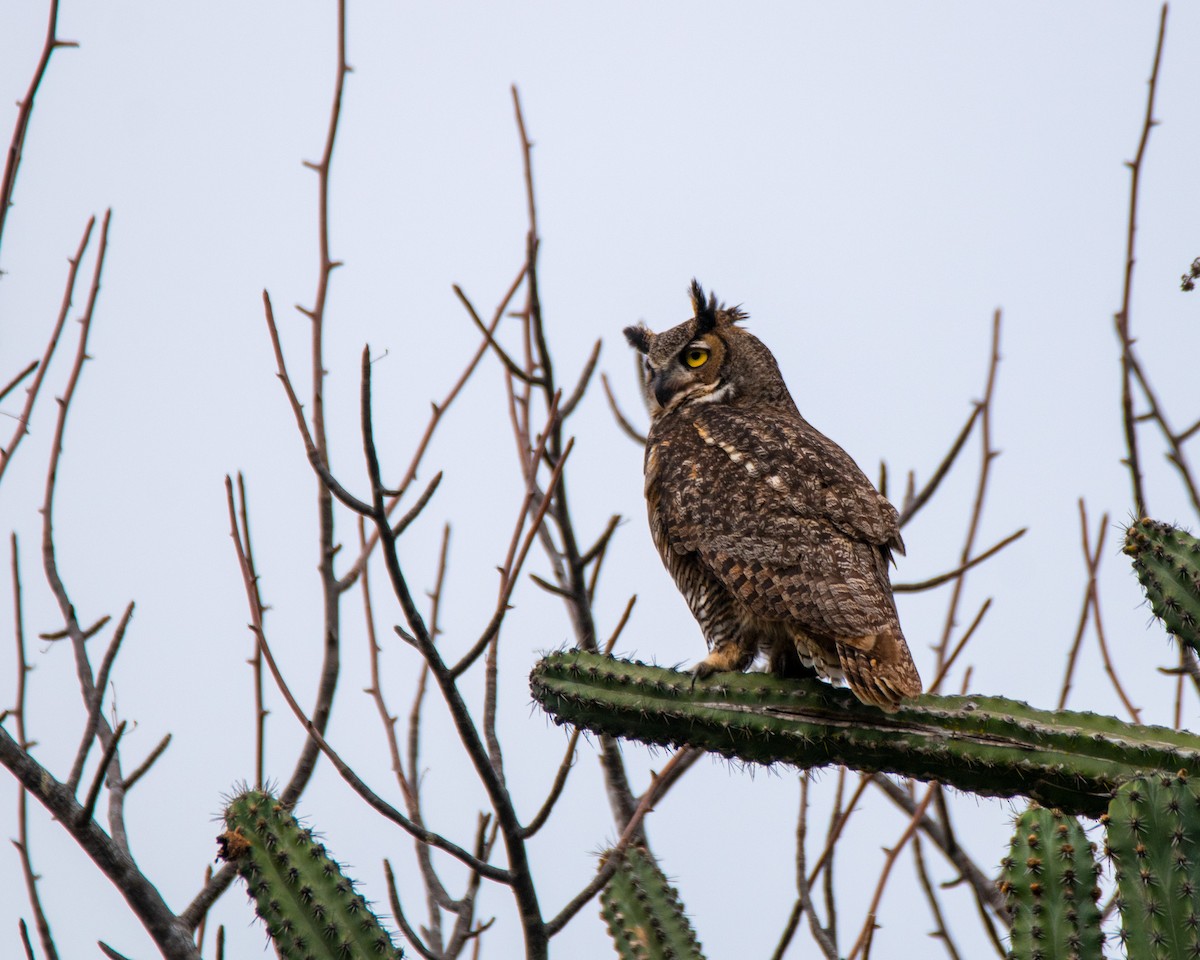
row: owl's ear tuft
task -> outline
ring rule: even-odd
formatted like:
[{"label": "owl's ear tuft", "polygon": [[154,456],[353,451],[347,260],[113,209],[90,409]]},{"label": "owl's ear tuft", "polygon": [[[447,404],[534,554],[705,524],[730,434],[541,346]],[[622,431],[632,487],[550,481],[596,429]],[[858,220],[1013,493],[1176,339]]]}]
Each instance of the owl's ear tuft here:
[{"label": "owl's ear tuft", "polygon": [[723,321],[731,324],[743,322],[749,318],[749,314],[739,305],[732,307],[726,307],[722,305],[721,310]]},{"label": "owl's ear tuft", "polygon": [[623,333],[629,344],[642,354],[647,354],[650,350],[653,334],[644,324],[640,323],[636,325],[624,328]]},{"label": "owl's ear tuft", "polygon": [[719,308],[717,299],[715,294],[711,294],[706,298],[703,289],[697,280],[693,278],[690,288],[690,295],[697,325],[696,336],[701,336],[712,331],[717,325]]}]

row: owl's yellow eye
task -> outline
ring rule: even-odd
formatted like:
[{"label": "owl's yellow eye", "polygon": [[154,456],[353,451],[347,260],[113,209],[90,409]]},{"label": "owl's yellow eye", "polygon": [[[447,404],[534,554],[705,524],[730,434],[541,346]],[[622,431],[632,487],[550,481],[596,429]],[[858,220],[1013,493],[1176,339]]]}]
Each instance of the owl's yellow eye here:
[{"label": "owl's yellow eye", "polygon": [[691,368],[698,368],[704,365],[709,359],[709,351],[703,348],[693,347],[684,352],[683,357],[685,364]]}]

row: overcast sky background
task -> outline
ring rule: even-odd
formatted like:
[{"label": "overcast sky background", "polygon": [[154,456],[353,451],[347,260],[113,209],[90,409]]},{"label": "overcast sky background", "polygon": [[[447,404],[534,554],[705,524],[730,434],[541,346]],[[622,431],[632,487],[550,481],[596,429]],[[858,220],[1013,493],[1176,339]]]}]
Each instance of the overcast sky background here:
[{"label": "overcast sky background", "polygon": [[[1171,685],[1153,669],[1175,661],[1117,548],[1131,505],[1119,416],[1119,355],[1111,317],[1120,305],[1130,160],[1141,126],[1160,8],[1138,3],[890,4],[350,4],[348,79],[332,184],[333,275],[327,332],[330,445],[338,474],[364,490],[356,421],[358,356],[364,342],[387,357],[375,365],[377,428],[386,470],[402,470],[428,416],[477,343],[451,283],[489,312],[522,263],[526,212],[509,84],[518,84],[535,150],[542,300],[563,380],[575,376],[595,339],[627,412],[644,425],[622,327],[641,318],[657,330],[684,319],[691,276],[747,310],[809,420],[848,449],[868,473],[927,478],[983,389],[992,311],[1003,308],[1003,359],[996,399],[994,483],[978,540],[983,547],[1026,525],[1027,537],[968,579],[962,619],[995,600],[961,667],[974,666],[973,690],[1054,705],[1084,586],[1076,498],[1111,518],[1101,597],[1116,661],[1147,721],[1171,722]],[[304,370],[308,323],[288,306],[311,303],[316,277],[315,175],[334,77],[333,3],[67,3],[58,33],[82,46],[56,53],[38,99],[0,258],[0,381],[42,352],[86,218],[113,207],[110,245],[87,364],[69,424],[55,514],[60,566],[83,622],[139,604],[114,676],[117,713],[135,723],[122,748],[137,759],[170,730],[173,746],[128,801],[134,852],[175,910],[189,902],[212,855],[221,793],[254,772],[248,616],[226,522],[223,476],[244,471],[271,638],[296,689],[310,702],[320,647],[314,482],[277,380],[262,317],[261,290],[273,294],[293,369]],[[769,955],[793,901],[796,776],[701,761],[649,821],[653,846],[680,890],[710,957]],[[1177,278],[1200,250],[1197,174],[1200,8],[1182,3],[1171,11],[1143,189],[1132,322],[1141,351],[1178,426],[1200,415],[1195,369],[1200,294],[1180,294]],[[485,623],[521,491],[496,362],[490,357],[447,420],[426,464],[447,480],[402,549],[413,591],[431,585],[441,525],[454,523],[443,642],[461,650]],[[631,592],[640,599],[617,652],[686,665],[704,655],[702,638],[654,552],[644,523],[640,449],[618,431],[597,388],[576,418],[570,490],[585,536],[624,515],[600,588],[601,633],[610,631]],[[56,406],[70,366],[72,325],[0,498],[2,528],[19,533],[31,659],[29,726],[41,761],[64,776],[83,720],[68,649],[34,639],[62,625],[40,570],[38,511]],[[530,703],[525,676],[540,653],[570,641],[570,626],[555,602],[526,581],[504,634],[502,732],[521,810],[533,815],[567,736]],[[135,919],[60,829],[35,809],[30,843],[62,954],[94,957],[99,937],[133,958],[153,952]],[[556,821],[531,848],[548,915],[585,883],[614,832],[590,744],[585,746]],[[377,901],[385,898],[380,860],[390,856],[415,915],[420,891],[407,836],[368,813],[324,763],[300,806]],[[329,737],[379,790],[397,800],[367,685],[366,650],[354,595],[345,604],[344,671]],[[915,582],[956,565],[979,461],[974,445],[936,502],[907,531],[896,580]],[[430,825],[464,843],[485,800],[433,702],[425,751]],[[870,794],[840,865],[842,938],[852,943],[883,856],[905,821]],[[41,47],[45,4],[24,2],[0,10],[0,127],[7,138]],[[940,952],[906,860],[884,903],[876,957]],[[964,799],[960,829],[985,870],[1000,861],[1013,804]],[[944,593],[900,598],[901,621],[927,681],[947,599]],[[256,956],[263,939],[239,888],[215,907],[233,956]],[[16,918],[29,915],[11,851],[0,882],[0,952],[17,955]],[[556,956],[608,956],[607,938],[591,906],[553,943]],[[1157,518],[1195,522],[1153,443],[1148,501]],[[273,696],[268,769],[286,778],[301,740],[297,726]],[[516,956],[517,929],[507,891],[488,891],[481,912],[499,916],[483,956]],[[1099,663],[1088,655],[1071,706],[1119,712]],[[412,660],[392,642],[383,661],[393,709],[404,713],[416,679]],[[951,923],[971,956],[987,954],[967,894],[953,890]],[[663,756],[625,747],[639,789]],[[0,655],[0,704],[13,699],[14,657]],[[823,824],[833,777],[824,776],[814,816]],[[381,597],[384,630],[400,613]],[[954,875],[933,853],[937,879]]]}]

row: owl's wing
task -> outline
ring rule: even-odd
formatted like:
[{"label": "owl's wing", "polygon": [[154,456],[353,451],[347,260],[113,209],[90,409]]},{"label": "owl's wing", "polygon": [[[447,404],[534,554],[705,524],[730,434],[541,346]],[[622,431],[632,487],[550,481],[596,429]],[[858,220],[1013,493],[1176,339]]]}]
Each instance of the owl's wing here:
[{"label": "owl's wing", "polygon": [[861,637],[897,621],[886,571],[889,548],[902,549],[895,512],[842,449],[797,416],[782,417],[715,406],[688,418],[687,429],[676,429],[668,443],[655,451],[660,482],[659,508],[668,547],[679,554],[692,554],[756,616],[774,620],[796,620],[817,633],[832,637]]}]

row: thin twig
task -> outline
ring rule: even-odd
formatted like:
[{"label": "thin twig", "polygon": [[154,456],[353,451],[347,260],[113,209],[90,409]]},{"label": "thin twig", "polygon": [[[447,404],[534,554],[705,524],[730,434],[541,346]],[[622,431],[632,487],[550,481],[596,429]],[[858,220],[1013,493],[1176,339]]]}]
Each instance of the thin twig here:
[{"label": "thin twig", "polygon": [[28,425],[43,382],[56,349],[72,303],[79,267],[89,243],[95,220],[94,216],[88,220],[81,240],[74,257],[68,261],[69,269],[60,308],[42,357],[38,364],[33,381],[27,390],[25,403],[21,413],[17,415],[15,430],[8,444],[0,450],[0,479],[21,441],[28,432]]},{"label": "thin twig", "polygon": [[[1098,590],[1093,590],[1091,604],[1093,625],[1105,670],[1118,697],[1134,723],[1141,723],[1140,710],[1133,704],[1121,683],[1110,654],[1100,609],[1099,594]],[[1108,526],[1108,517],[1106,513],[1102,519],[1102,530]],[[1102,543],[1103,531],[1099,539]]]},{"label": "thin twig", "polygon": [[[15,532],[10,535],[14,630],[17,659],[16,680],[16,700],[12,711],[19,749],[27,752],[33,747],[27,733],[25,710],[28,674],[33,670],[26,657],[24,636],[22,594],[17,536]],[[57,948],[37,888],[38,875],[34,869],[29,848],[28,823],[28,794],[22,786],[18,793],[18,838],[13,842],[18,852],[26,888],[39,938],[46,960],[58,960]],[[32,957],[32,945],[28,944],[26,935],[27,951]],[[22,922],[23,935],[25,930]]]},{"label": "thin twig", "polygon": [[647,439],[646,435],[637,430],[622,412],[617,402],[606,374],[601,373],[601,383],[611,411],[618,425],[625,434],[636,443],[642,446],[646,444]]},{"label": "thin twig", "polygon": [[82,808],[78,814],[80,825],[92,819],[100,790],[108,774],[108,768],[113,759],[122,736],[126,728],[126,721],[121,721],[106,745],[96,772]]},{"label": "thin twig", "polygon": [[624,629],[627,624],[637,600],[637,595],[635,594],[630,597],[612,633],[602,649],[602,651],[606,656],[610,655]]},{"label": "thin twig", "polygon": [[876,925],[877,912],[893,866],[898,856],[908,841],[913,836],[928,805],[934,796],[936,784],[931,783],[901,835],[891,849],[887,851],[884,867],[868,908],[866,919],[858,938],[848,955],[848,960],[854,960],[865,949],[869,950],[869,943]]},{"label": "thin twig", "polygon": [[[960,562],[965,565],[970,560],[982,514],[990,477],[991,462],[997,455],[991,444],[991,408],[1000,356],[1001,313],[997,309],[993,316],[990,353],[983,399],[979,401],[980,415],[980,466],[975,495]],[[965,574],[956,577],[949,602],[942,635],[936,646],[936,665],[939,671],[947,656],[950,638],[955,627],[959,603],[966,580]]]},{"label": "thin twig", "polygon": [[[1007,911],[1003,896],[996,886],[994,880],[983,872],[944,828],[930,817],[926,816],[920,819],[919,828],[939,849],[956,868],[972,889],[980,902],[990,908],[999,916],[1005,916]],[[911,796],[888,777],[876,773],[868,780],[911,817],[917,809],[917,803]]]},{"label": "thin twig", "polygon": [[393,916],[407,941],[424,960],[445,960],[442,954],[431,951],[411,925],[402,907],[392,868],[390,862],[385,858],[383,862],[388,893],[389,902]]},{"label": "thin twig", "polygon": [[[261,651],[256,643],[249,661],[252,671],[254,696],[255,734],[255,788],[262,789],[264,785],[265,728],[268,711],[265,706],[263,684],[263,675]],[[262,601],[250,532],[246,489],[243,475],[240,470],[237,475],[238,502],[241,524],[241,538],[248,568],[254,584],[253,606],[260,612],[260,617],[265,618],[266,608]]]},{"label": "thin twig", "polygon": [[540,379],[527,374],[517,362],[512,359],[495,338],[492,332],[479,317],[472,303],[459,286],[455,284],[452,289],[467,311],[476,327],[484,336],[488,344],[509,373],[516,378],[527,383],[540,385]]},{"label": "thin twig", "polygon": [[906,493],[899,515],[899,526],[904,527],[932,497],[950,470],[967,441],[974,426],[980,415],[982,407],[974,405],[967,420],[952,444],[949,450],[929,480],[918,493],[911,489],[913,479],[911,473],[909,477],[910,488]]},{"label": "thin twig", "polygon": [[540,809],[534,817],[523,829],[523,835],[527,838],[534,836],[548,820],[553,809],[564,789],[570,772],[574,765],[577,745],[580,734],[580,728],[576,727],[571,734],[563,760],[560,764],[549,792]]},{"label": "thin twig", "polygon": [[839,956],[836,945],[831,935],[832,927],[828,930],[822,927],[816,912],[806,874],[805,846],[807,829],[808,792],[810,772],[806,770],[801,778],[801,806],[797,829],[796,876],[799,902],[803,911],[808,916],[810,932],[821,951],[828,960],[838,960]]},{"label": "thin twig", "polygon": [[581,555],[581,562],[588,566],[603,553],[622,519],[621,515],[615,513],[609,520],[604,530],[598,538],[595,544]]},{"label": "thin twig", "polygon": [[17,176],[23,154],[25,138],[32,118],[36,96],[47,70],[53,52],[60,48],[73,48],[78,46],[77,42],[60,40],[57,36],[58,0],[51,0],[45,39],[41,53],[25,96],[18,104],[18,114],[9,146],[3,176],[0,180],[0,240],[2,240],[8,210],[12,206]]},{"label": "thin twig", "polygon": [[124,778],[123,786],[126,791],[130,789],[144,776],[170,745],[173,736],[168,732],[159,742],[142,763],[135,768],[131,773]]},{"label": "thin twig", "polygon": [[464,849],[437,834],[419,827],[372,791],[340,757],[304,714],[281,673],[267,641],[260,634],[259,641],[263,650],[264,659],[277,687],[295,716],[342,777],[372,808],[423,842],[443,850],[489,879],[506,884],[511,883],[508,871],[480,862]]},{"label": "thin twig", "polygon": [[929,876],[923,853],[920,835],[912,837],[914,863],[919,882],[924,893],[937,927],[931,936],[942,941],[951,960],[962,960],[947,926],[936,891]]},{"label": "thin twig", "polygon": [[989,598],[984,601],[979,611],[950,654],[943,663],[940,669],[927,689],[927,693],[936,693],[955,662],[977,630],[990,607],[992,600]]},{"label": "thin twig", "polygon": [[38,369],[40,361],[36,359],[28,364],[25,368],[20,371],[2,388],[0,388],[0,403],[27,377]]},{"label": "thin twig", "polygon": [[968,571],[995,555],[1007,546],[1019,539],[1027,532],[1027,528],[1021,528],[1015,532],[977,556],[968,560],[953,570],[941,575],[920,582],[893,584],[893,593],[912,593],[925,591],[959,578]]},{"label": "thin twig", "polygon": [[1135,241],[1137,225],[1137,212],[1142,165],[1151,129],[1156,124],[1153,113],[1158,74],[1166,28],[1167,6],[1164,2],[1162,7],[1143,125],[1134,161],[1126,163],[1131,173],[1129,208],[1126,236],[1126,249],[1121,308],[1115,317],[1116,329],[1121,345],[1122,390],[1121,395],[1122,416],[1127,452],[1125,463],[1130,473],[1135,511],[1138,517],[1148,516],[1138,447],[1137,426],[1133,406],[1133,341],[1130,323],[1130,308],[1135,257]]},{"label": "thin twig", "polygon": [[575,388],[568,396],[561,408],[561,416],[565,420],[571,416],[578,404],[582,399],[589,385],[601,352],[602,340],[597,340],[583,367]]},{"label": "thin twig", "polygon": [[650,785],[642,796],[616,845],[609,851],[606,859],[591,882],[552,919],[546,923],[547,935],[553,937],[604,887],[614,874],[626,849],[639,835],[642,821],[671,786],[705,752],[697,748],[685,747],[676,751],[664,767],[653,779]]},{"label": "thin twig", "polygon": [[1082,547],[1088,577],[1075,634],[1069,651],[1057,709],[1061,710],[1065,709],[1069,695],[1078,654],[1084,637],[1091,607],[1092,597],[1096,588],[1096,580],[1107,528],[1107,513],[1100,527],[1097,545],[1094,551],[1090,548],[1086,507],[1084,499],[1079,497],[1077,504],[1080,517]]},{"label": "thin twig", "polygon": [[90,704],[82,738],[67,781],[68,786],[72,789],[77,789],[81,779],[85,762],[96,736],[104,698],[104,694],[115,658],[119,650],[134,609],[132,600],[127,606],[103,658],[95,682],[96,695]]}]

